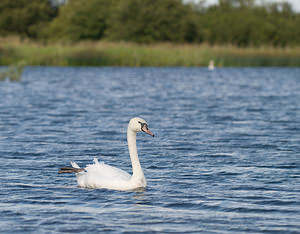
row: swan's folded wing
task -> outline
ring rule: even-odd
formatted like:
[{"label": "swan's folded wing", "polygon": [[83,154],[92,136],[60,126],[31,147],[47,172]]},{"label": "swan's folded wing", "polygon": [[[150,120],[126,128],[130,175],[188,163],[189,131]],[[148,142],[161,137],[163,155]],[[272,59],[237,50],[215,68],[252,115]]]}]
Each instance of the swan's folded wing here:
[{"label": "swan's folded wing", "polygon": [[97,163],[89,165],[86,168],[87,174],[89,174],[96,178],[101,178],[101,180],[112,180],[110,181],[119,180],[123,180],[127,181],[130,180],[131,176],[126,172],[120,169],[106,164],[102,162],[101,163]]},{"label": "swan's folded wing", "polygon": [[130,184],[130,182],[131,176],[126,172],[118,168],[107,165],[102,162],[100,163],[96,160],[94,160],[94,164],[89,165],[85,168],[85,172],[81,173],[77,173],[77,179],[78,185],[81,187],[92,188],[104,188],[122,190],[126,190]]}]

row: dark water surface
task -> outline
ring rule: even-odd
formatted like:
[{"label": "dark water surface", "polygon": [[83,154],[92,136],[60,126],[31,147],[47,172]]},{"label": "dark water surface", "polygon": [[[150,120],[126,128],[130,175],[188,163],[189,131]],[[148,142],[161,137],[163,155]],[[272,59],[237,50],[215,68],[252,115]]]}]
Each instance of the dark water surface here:
[{"label": "dark water surface", "polygon": [[[280,69],[276,68],[256,69],[219,69],[210,73],[206,68],[76,68],[30,67],[25,69],[21,82],[0,81],[0,233],[7,233],[47,233],[104,232],[111,233],[129,232],[188,233],[247,233],[275,232],[282,233],[300,233],[300,69]],[[83,167],[95,158],[130,172],[131,166],[127,150],[126,131],[128,120],[135,115],[146,119],[151,130],[156,134],[155,139],[143,134],[138,134],[138,147],[140,159],[148,184],[145,191],[125,192],[97,189],[82,189],[77,187],[75,176],[66,174],[62,175],[57,174],[58,169],[73,160]]]}]

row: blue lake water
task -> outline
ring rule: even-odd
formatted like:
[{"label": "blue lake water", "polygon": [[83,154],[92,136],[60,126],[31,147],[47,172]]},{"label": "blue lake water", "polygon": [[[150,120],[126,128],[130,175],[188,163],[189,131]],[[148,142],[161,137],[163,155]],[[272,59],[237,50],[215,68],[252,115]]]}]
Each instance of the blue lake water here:
[{"label": "blue lake water", "polygon": [[[300,233],[300,69],[262,68],[223,68],[211,72],[204,68],[82,68],[26,67],[20,82],[0,81],[0,233],[65,233],[84,232],[129,233],[133,232],[182,233],[248,233],[274,232],[283,233]],[[68,166],[73,159],[81,166],[92,163],[93,157],[131,173],[131,165],[127,150],[126,131],[129,118],[140,116],[146,119],[151,130],[156,134],[155,138],[139,133],[137,140],[139,155],[148,186],[144,191],[131,191],[127,192],[98,189],[78,189],[74,174],[57,174],[59,167]]]}]

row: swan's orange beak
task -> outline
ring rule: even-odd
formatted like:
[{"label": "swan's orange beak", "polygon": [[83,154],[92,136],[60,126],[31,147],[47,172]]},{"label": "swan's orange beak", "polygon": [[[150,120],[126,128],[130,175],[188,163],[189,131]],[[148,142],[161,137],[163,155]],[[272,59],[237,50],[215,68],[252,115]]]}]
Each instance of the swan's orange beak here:
[{"label": "swan's orange beak", "polygon": [[153,137],[154,137],[154,135],[148,128],[147,124],[144,124],[142,128],[142,131],[148,134]]}]

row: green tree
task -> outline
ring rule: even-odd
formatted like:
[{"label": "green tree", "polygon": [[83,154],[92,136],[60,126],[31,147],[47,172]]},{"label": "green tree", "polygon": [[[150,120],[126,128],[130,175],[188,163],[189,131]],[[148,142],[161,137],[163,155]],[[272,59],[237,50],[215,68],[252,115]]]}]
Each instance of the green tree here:
[{"label": "green tree", "polygon": [[122,0],[113,11],[110,20],[110,26],[106,34],[110,39],[117,40],[133,41],[141,43],[148,43],[160,41],[185,42],[197,41],[198,33],[195,18],[196,14],[189,5],[185,5],[179,0]]},{"label": "green tree", "polygon": [[62,40],[67,40],[76,41],[80,40],[85,39],[97,40],[103,38],[104,33],[107,27],[107,20],[111,10],[112,6],[118,2],[118,0],[88,0],[90,1],[82,0],[69,0],[67,4],[60,7],[58,17],[51,23],[50,33],[49,37]]},{"label": "green tree", "polygon": [[297,26],[297,15],[292,10],[291,5],[287,3],[273,4],[267,6],[255,5],[255,0],[219,0],[219,4],[208,8],[205,12],[199,12],[199,20],[204,32],[204,40],[212,44],[232,44],[244,47],[245,46],[257,46],[269,44],[276,46],[296,45],[299,41],[299,30]]},{"label": "green tree", "polygon": [[0,0],[0,35],[9,35],[16,34],[27,37],[36,38],[40,37],[44,28],[51,20],[55,15],[56,12],[48,0],[29,0],[31,1],[23,0]]}]

